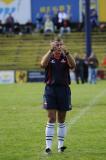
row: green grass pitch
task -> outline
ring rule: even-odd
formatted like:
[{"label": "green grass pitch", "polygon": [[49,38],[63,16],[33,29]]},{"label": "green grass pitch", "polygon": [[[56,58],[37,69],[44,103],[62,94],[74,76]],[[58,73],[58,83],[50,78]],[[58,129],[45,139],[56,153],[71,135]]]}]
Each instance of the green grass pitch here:
[{"label": "green grass pitch", "polygon": [[4,85],[0,85],[0,160],[67,160],[105,160],[106,156],[106,81],[98,81],[96,85],[84,84],[85,85],[72,83],[71,87],[72,91],[72,98],[73,110],[67,114],[66,122],[67,124],[67,135],[65,139],[65,145],[67,146],[67,150],[63,154],[57,153],[57,144],[56,129],[55,134],[53,141],[52,151],[52,155],[48,156],[44,154],[45,144],[45,127],[47,120],[47,115],[46,111],[42,109],[42,97],[43,93],[44,85],[43,83],[34,83],[18,84]]}]

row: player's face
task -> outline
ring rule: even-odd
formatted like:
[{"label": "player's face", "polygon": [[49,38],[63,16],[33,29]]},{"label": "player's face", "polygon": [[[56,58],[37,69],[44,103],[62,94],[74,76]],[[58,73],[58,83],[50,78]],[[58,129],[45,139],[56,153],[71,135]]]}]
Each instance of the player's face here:
[{"label": "player's face", "polygon": [[55,58],[59,59],[63,48],[63,42],[61,41],[53,41],[55,42],[51,42],[51,46],[54,50],[53,55],[54,53]]},{"label": "player's face", "polygon": [[54,54],[55,58],[59,59],[61,54],[63,43],[59,42],[58,41],[55,45],[55,50]]},{"label": "player's face", "polygon": [[56,51],[59,52],[61,52],[63,44],[62,42],[56,42],[54,46]]},{"label": "player's face", "polygon": [[62,48],[62,44],[61,43],[57,43],[55,46],[54,58],[55,57],[57,59],[59,59],[61,54]]}]

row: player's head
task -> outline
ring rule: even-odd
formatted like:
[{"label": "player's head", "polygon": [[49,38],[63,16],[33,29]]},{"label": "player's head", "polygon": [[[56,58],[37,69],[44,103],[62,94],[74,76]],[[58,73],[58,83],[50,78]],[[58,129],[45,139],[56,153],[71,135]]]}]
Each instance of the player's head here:
[{"label": "player's head", "polygon": [[52,46],[55,51],[60,52],[61,52],[63,45],[63,40],[61,40],[61,39],[57,37],[57,38],[54,39],[51,43]]}]

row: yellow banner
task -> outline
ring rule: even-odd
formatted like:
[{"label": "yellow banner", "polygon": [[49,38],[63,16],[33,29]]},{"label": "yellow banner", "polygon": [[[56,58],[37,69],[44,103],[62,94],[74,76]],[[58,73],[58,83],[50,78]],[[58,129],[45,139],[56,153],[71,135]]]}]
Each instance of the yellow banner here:
[{"label": "yellow banner", "polygon": [[98,0],[98,9],[99,21],[102,22],[106,22],[106,0]]},{"label": "yellow banner", "polygon": [[22,83],[27,82],[27,71],[22,70],[18,70],[17,72],[16,70],[16,83]]}]

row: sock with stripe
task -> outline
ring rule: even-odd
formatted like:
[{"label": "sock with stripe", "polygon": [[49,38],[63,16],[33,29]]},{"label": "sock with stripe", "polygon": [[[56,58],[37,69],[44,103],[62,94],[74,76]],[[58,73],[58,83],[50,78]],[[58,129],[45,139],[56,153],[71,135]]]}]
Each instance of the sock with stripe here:
[{"label": "sock with stripe", "polygon": [[54,127],[55,123],[47,123],[46,128],[45,135],[46,133],[46,148],[50,148],[51,150],[53,136],[54,134]]},{"label": "sock with stripe", "polygon": [[64,138],[66,134],[66,128],[65,123],[58,123],[57,133],[58,139],[58,149],[62,147],[63,147],[64,143]]}]

